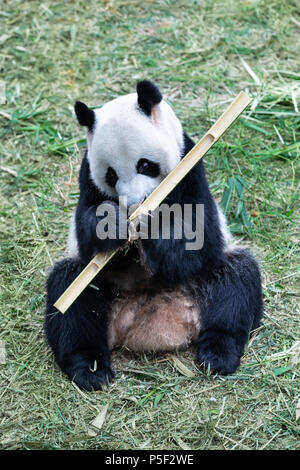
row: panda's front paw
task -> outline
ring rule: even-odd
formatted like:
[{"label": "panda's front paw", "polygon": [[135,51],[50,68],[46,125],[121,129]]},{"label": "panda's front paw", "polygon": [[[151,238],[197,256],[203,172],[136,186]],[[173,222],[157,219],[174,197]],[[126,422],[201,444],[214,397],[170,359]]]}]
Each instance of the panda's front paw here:
[{"label": "panda's front paw", "polygon": [[120,216],[121,207],[113,201],[106,200],[97,207],[96,216],[97,214],[97,223],[95,232],[97,237],[99,248],[104,251],[109,251],[113,249],[116,249],[124,245],[128,238],[128,228],[127,213],[123,207],[123,216]]},{"label": "panda's front paw", "polygon": [[224,332],[214,329],[208,329],[200,335],[199,346],[197,357],[197,360],[204,369],[209,370],[214,373],[218,373],[222,375],[226,375],[234,373],[240,365],[240,359],[243,352],[240,345],[239,345],[234,337]]},{"label": "panda's front paw", "polygon": [[108,367],[99,368],[94,371],[89,367],[79,367],[67,373],[70,379],[70,380],[74,381],[77,386],[81,389],[89,391],[94,391],[101,390],[103,386],[107,386],[114,378],[114,372]]}]

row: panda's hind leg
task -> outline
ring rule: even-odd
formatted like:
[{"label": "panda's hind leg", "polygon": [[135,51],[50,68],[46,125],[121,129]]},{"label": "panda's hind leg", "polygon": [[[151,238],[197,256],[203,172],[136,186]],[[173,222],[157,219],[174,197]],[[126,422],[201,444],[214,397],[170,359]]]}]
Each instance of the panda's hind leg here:
[{"label": "panda's hind leg", "polygon": [[227,251],[227,263],[221,268],[212,272],[199,282],[199,290],[201,306],[201,319],[202,326],[199,338],[198,360],[205,368],[209,366],[212,371],[225,375],[235,372],[238,367],[251,331],[259,326],[263,311],[261,281],[259,268],[255,259],[247,249],[235,247]]},{"label": "panda's hind leg", "polygon": [[110,353],[107,342],[107,313],[109,306],[109,288],[95,279],[93,288],[91,285],[86,288],[68,310],[63,315],[52,305],[85,267],[77,258],[67,258],[55,264],[47,280],[47,303],[44,327],[48,342],[52,349],[56,360],[64,373],[81,388],[91,391],[100,389],[102,385],[111,381],[114,375],[110,367]]}]

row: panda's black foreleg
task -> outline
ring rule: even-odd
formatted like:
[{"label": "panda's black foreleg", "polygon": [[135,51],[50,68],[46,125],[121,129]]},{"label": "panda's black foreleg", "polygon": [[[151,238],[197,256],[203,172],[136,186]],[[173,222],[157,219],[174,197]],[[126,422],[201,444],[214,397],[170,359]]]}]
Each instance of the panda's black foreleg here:
[{"label": "panda's black foreleg", "polygon": [[111,381],[114,375],[110,367],[110,353],[107,342],[107,313],[109,306],[109,287],[97,281],[97,276],[93,283],[94,287],[88,286],[64,314],[56,310],[53,304],[83,269],[84,265],[77,259],[67,258],[55,264],[47,280],[47,303],[45,319],[45,330],[48,342],[60,367],[80,388],[88,390],[98,390],[103,385]]},{"label": "panda's black foreleg", "polygon": [[245,249],[239,248],[228,253],[225,266],[212,273],[207,275],[206,279],[200,281],[201,313],[202,322],[199,340],[198,360],[205,368],[209,367],[212,371],[225,375],[235,372],[239,365],[251,330],[255,329],[259,326],[263,311],[260,273],[257,263],[249,251]]}]

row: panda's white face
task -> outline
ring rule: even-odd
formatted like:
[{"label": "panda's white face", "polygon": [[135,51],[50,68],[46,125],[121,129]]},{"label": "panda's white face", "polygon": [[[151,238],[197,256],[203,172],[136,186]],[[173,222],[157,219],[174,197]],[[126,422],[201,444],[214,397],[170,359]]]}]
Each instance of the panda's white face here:
[{"label": "panda's white face", "polygon": [[88,157],[93,181],[101,191],[111,197],[116,198],[120,196],[126,196],[128,205],[138,203],[145,199],[163,179],[179,162],[183,151],[183,131],[180,123],[171,108],[165,101],[161,101],[153,107],[150,115],[145,114],[138,105],[136,92],[118,98],[106,104],[100,109],[95,110],[93,130],[88,132]]}]

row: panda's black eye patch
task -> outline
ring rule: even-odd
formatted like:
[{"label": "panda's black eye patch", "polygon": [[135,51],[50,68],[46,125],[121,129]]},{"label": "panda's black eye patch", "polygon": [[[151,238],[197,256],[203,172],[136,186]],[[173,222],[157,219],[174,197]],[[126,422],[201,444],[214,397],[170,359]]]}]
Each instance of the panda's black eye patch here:
[{"label": "panda's black eye patch", "polygon": [[160,169],[158,164],[147,159],[143,158],[138,161],[136,168],[138,173],[148,176],[153,177],[153,178],[158,176],[160,172]]},{"label": "panda's black eye patch", "polygon": [[114,188],[118,180],[118,176],[116,172],[112,167],[108,167],[106,174],[106,175],[105,179],[107,184],[113,188]]}]

